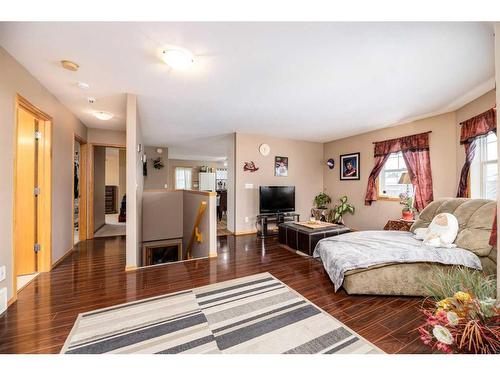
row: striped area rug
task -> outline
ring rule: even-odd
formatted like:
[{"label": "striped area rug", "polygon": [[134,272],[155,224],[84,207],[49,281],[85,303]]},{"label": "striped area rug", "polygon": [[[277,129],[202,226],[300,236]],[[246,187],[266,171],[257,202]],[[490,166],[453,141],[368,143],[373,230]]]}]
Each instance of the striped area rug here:
[{"label": "striped area rug", "polygon": [[129,353],[159,353],[164,354],[187,353],[246,353],[250,354],[265,353],[307,354],[320,353],[383,353],[380,349],[367,341],[270,274],[263,273],[181,292],[151,298],[80,314],[61,351],[68,354]]}]

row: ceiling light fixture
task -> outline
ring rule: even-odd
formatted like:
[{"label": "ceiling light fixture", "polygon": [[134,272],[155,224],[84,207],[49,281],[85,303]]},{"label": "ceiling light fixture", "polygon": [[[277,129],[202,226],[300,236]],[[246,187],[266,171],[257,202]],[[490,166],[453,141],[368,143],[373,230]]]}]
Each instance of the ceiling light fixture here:
[{"label": "ceiling light fixture", "polygon": [[90,88],[90,85],[84,82],[78,81],[80,82],[77,82],[78,87],[81,89],[86,90]]},{"label": "ceiling light fixture", "polygon": [[177,47],[171,47],[162,51],[162,60],[168,65],[172,68],[178,70],[185,70],[189,68],[194,62],[194,58],[193,54],[189,51],[185,49]]},{"label": "ceiling light fixture", "polygon": [[113,118],[113,114],[105,111],[95,111],[97,112],[93,112],[93,115],[100,120],[106,121],[111,119]]},{"label": "ceiling light fixture", "polygon": [[87,100],[89,104],[95,104],[96,100],[96,98],[94,97],[87,97]]},{"label": "ceiling light fixture", "polygon": [[79,65],[76,63],[72,61],[66,60],[61,60],[61,63],[62,67],[68,70],[72,71],[76,71],[79,69]]}]

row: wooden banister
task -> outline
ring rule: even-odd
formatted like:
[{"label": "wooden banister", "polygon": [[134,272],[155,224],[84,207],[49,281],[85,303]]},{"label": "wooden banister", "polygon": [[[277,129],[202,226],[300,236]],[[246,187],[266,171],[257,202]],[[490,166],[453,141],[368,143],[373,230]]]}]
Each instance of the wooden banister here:
[{"label": "wooden banister", "polygon": [[202,242],[202,234],[199,230],[199,226],[204,213],[205,212],[207,207],[207,203],[206,201],[202,201],[199,206],[197,216],[194,224],[193,229],[190,240],[187,247],[187,254],[186,252],[187,259],[192,259],[192,253],[191,255],[193,244],[194,246],[195,239],[197,243]]}]

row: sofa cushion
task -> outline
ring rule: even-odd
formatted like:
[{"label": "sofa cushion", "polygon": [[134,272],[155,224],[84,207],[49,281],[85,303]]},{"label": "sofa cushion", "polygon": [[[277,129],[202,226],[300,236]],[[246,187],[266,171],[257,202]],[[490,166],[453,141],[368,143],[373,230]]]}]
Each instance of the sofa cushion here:
[{"label": "sofa cushion", "polygon": [[458,234],[454,243],[459,247],[469,250],[480,256],[489,256],[493,246],[489,245],[489,240],[493,223],[494,215],[496,208],[496,202],[491,200],[481,199],[455,198],[437,200],[431,203],[420,213],[419,217],[412,226],[410,230],[413,232],[418,228],[428,227],[435,216],[441,213],[448,213],[452,214],[457,218],[459,226]]}]

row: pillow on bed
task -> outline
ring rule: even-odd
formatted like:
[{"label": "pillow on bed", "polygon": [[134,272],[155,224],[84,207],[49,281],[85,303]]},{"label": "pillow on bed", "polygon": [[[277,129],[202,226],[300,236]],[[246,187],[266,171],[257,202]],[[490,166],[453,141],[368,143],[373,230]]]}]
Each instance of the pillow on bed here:
[{"label": "pillow on bed", "polygon": [[428,246],[449,248],[456,247],[453,243],[457,236],[459,227],[457,218],[453,215],[449,213],[442,213],[435,216],[428,228],[425,229],[425,232],[416,230],[415,232],[416,238],[423,237],[423,243]]}]

